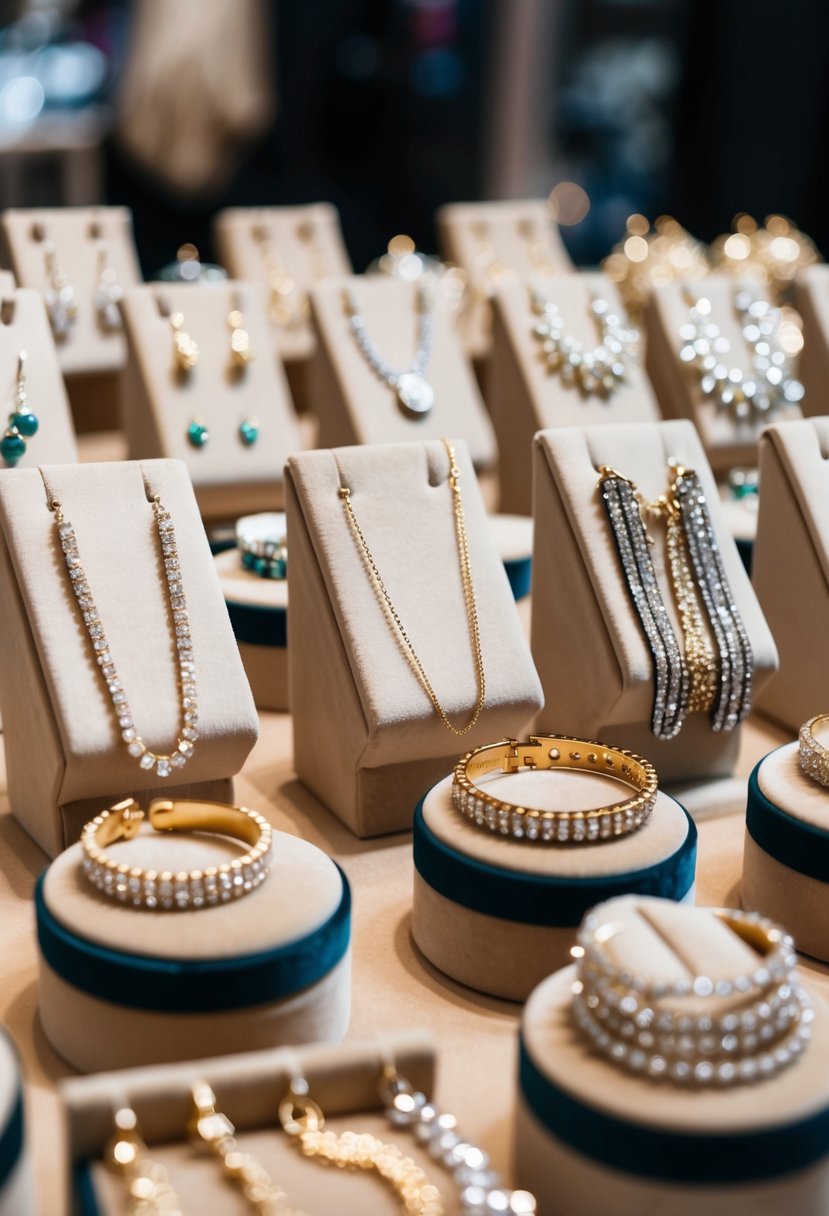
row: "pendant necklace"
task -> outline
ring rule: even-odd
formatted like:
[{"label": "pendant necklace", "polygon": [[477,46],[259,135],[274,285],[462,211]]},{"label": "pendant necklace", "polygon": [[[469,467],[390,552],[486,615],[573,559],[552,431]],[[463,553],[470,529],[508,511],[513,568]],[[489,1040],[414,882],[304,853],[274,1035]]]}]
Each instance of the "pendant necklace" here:
[{"label": "pendant necklace", "polygon": [[363,357],[377,377],[382,380],[395,392],[400,409],[406,417],[416,419],[428,415],[434,403],[434,390],[426,378],[426,372],[431,358],[433,337],[433,316],[435,301],[433,289],[420,285],[417,294],[418,324],[418,338],[415,356],[406,369],[396,369],[384,360],[366,329],[365,321],[352,290],[345,291],[345,305],[351,330]]}]

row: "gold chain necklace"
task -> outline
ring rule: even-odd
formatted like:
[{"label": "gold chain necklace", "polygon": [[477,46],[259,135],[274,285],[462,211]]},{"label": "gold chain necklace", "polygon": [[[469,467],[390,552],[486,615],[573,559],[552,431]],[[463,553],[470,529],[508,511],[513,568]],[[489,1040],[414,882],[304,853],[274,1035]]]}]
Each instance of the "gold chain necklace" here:
[{"label": "gold chain necklace", "polygon": [[475,708],[469,721],[463,728],[457,728],[451,723],[436,694],[387,590],[356,517],[351,501],[351,490],[345,486],[340,487],[339,492],[350,527],[395,631],[403,644],[408,660],[442,723],[453,734],[463,736],[474,728],[484,707],[486,690],[476,603],[470,563],[463,505],[460,487],[460,472],[456,462],[454,447],[448,440],[443,439],[450,465],[449,484],[452,492],[457,546],[463,589],[479,692]]}]

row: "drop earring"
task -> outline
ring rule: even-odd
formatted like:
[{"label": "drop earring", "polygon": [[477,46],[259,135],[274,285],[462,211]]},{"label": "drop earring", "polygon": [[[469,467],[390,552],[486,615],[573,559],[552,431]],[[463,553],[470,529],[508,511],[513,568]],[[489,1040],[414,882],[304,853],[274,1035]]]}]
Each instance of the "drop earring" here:
[{"label": "drop earring", "polygon": [[117,280],[115,269],[110,265],[108,248],[102,244],[98,250],[97,280],[93,293],[93,302],[99,327],[105,333],[119,332],[122,328],[121,316],[118,305],[124,291]]},{"label": "drop earring", "polygon": [[13,409],[8,418],[7,428],[0,442],[0,455],[9,467],[14,467],[26,452],[26,440],[35,436],[39,428],[39,421],[28,405],[25,368],[27,356],[26,351],[20,351],[18,358],[18,364],[16,386]]},{"label": "drop earring", "polygon": [[260,429],[260,424],[258,418],[254,416],[250,416],[243,419],[240,423],[238,429],[238,433],[242,443],[246,446],[251,446],[256,443],[259,437]]},{"label": "drop earring", "polygon": [[58,265],[55,245],[49,241],[44,248],[45,267],[49,285],[44,296],[48,316],[55,340],[64,340],[77,320],[78,310],[75,291],[62,268]]},{"label": "drop earring", "polygon": [[232,371],[237,374],[243,372],[254,357],[249,334],[245,327],[245,320],[237,302],[228,315],[227,322],[230,332],[230,358]]},{"label": "drop earring", "polygon": [[192,447],[199,449],[204,447],[207,443],[210,437],[210,432],[208,426],[202,418],[198,417],[191,419],[186,434],[188,441]]},{"label": "drop earring", "polygon": [[173,336],[175,369],[181,377],[187,377],[198,362],[199,356],[199,348],[195,340],[182,328],[184,320],[183,315],[179,310],[170,314],[170,320]]}]

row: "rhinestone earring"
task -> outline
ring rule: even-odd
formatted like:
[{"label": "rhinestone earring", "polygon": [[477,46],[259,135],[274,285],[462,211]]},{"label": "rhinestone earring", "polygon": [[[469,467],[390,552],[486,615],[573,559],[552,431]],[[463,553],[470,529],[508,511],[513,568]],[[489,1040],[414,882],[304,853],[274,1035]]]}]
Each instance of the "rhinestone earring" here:
[{"label": "rhinestone earring", "polygon": [[39,421],[28,405],[27,399],[25,366],[27,357],[26,351],[20,351],[18,358],[18,363],[16,387],[12,412],[9,414],[7,428],[0,442],[0,455],[9,467],[14,467],[26,452],[26,440],[35,436],[39,428]]},{"label": "rhinestone earring", "polygon": [[197,342],[183,329],[183,315],[179,310],[170,314],[170,320],[173,336],[175,368],[181,377],[187,377],[198,362],[199,356],[199,350]]},{"label": "rhinestone earring", "polygon": [[110,265],[108,248],[102,244],[98,251],[97,281],[93,293],[93,302],[99,326],[104,333],[113,333],[121,330],[122,326],[121,317],[118,305],[123,293],[123,289],[117,280],[115,269]]},{"label": "rhinestone earring", "polygon": [[238,307],[234,307],[228,315],[227,322],[230,332],[230,350],[231,368],[234,373],[239,374],[244,371],[254,357],[249,334],[245,327],[244,315]]},{"label": "rhinestone earring", "polygon": [[238,433],[242,443],[246,446],[252,446],[257,442],[260,432],[260,424],[258,418],[254,416],[250,416],[243,419],[240,423],[238,429]]},{"label": "rhinestone earring", "polygon": [[55,340],[64,340],[77,320],[78,308],[75,291],[62,268],[58,265],[55,245],[49,241],[44,248],[45,267],[49,285],[44,296],[48,316]]},{"label": "rhinestone earring", "polygon": [[186,434],[189,444],[198,449],[203,448],[207,443],[210,437],[210,432],[208,426],[201,417],[191,418]]}]

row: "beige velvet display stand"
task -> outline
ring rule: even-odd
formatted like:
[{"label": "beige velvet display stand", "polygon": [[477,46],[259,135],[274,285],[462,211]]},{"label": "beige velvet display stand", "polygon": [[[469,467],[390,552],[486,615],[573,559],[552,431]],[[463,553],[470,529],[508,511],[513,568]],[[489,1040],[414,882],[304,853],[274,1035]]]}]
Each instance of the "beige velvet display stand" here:
[{"label": "beige velvet display stand", "polygon": [[533,331],[540,318],[532,308],[532,291],[537,288],[558,307],[568,334],[591,350],[600,344],[600,335],[591,312],[592,299],[599,296],[624,315],[615,287],[600,273],[569,273],[542,280],[506,279],[491,297],[494,321],[492,354],[487,369],[487,402],[499,442],[500,509],[528,515],[532,509],[532,439],[537,430],[551,427],[586,426],[636,422],[658,422],[660,415],[659,407],[641,362],[630,365],[625,383],[609,397],[594,394],[586,397],[576,385],[567,386],[559,374],[548,371],[542,344]]},{"label": "beige velvet display stand", "polygon": [[126,348],[123,334],[119,330],[107,331],[100,326],[93,299],[100,273],[99,250],[106,247],[109,265],[115,270],[117,283],[125,290],[142,280],[134,243],[131,211],[124,206],[5,210],[0,221],[6,253],[19,285],[44,294],[49,286],[43,247],[51,241],[55,247],[56,263],[74,289],[79,314],[67,335],[56,343],[60,365],[66,381],[78,431],[115,429],[121,426],[121,374],[125,365]]},{"label": "beige velvet display stand", "polygon": [[425,376],[435,391],[434,405],[428,415],[414,419],[404,415],[393,389],[378,378],[360,350],[350,326],[343,292],[352,291],[365,321],[367,332],[385,361],[400,372],[410,366],[417,348],[418,313],[417,286],[383,275],[332,280],[314,287],[310,293],[313,323],[319,340],[311,368],[311,405],[320,422],[319,446],[413,442],[451,435],[465,439],[477,471],[492,469],[498,459],[495,436],[471,369],[464,356],[446,307],[437,299],[434,310],[432,355]]},{"label": "beige velvet display stand", "polygon": [[[571,1125],[558,1135],[540,1119],[523,1092],[519,1097],[515,1124],[516,1182],[537,1194],[540,1216],[580,1216],[589,1211],[617,1216],[639,1216],[646,1211],[685,1216],[776,1216],[787,1211],[803,1216],[824,1216],[829,1202],[829,1151],[807,1168],[763,1179],[768,1154],[775,1155],[774,1138],[807,1117],[829,1112],[829,1007],[810,991],[815,1008],[812,1039],[802,1056],[767,1082],[704,1090],[652,1081],[624,1070],[590,1049],[573,1023],[570,1008],[575,967],[567,967],[546,979],[527,1002],[522,1023],[522,1049],[531,1066],[550,1086],[593,1114],[609,1119],[586,1152],[571,1143]],[[620,898],[601,908],[621,929],[604,946],[614,963],[635,973],[655,976],[654,959],[660,959],[658,977],[686,978],[689,973],[732,978],[758,957],[704,909],[688,909],[662,901],[647,901],[649,919],[659,927],[657,933],[637,913],[637,900]],[[602,1152],[611,1151],[615,1124],[640,1132],[642,1145],[653,1134],[653,1172],[660,1172],[659,1135],[674,1134],[695,1138],[684,1167],[695,1178],[677,1181],[605,1164]],[[719,1183],[701,1181],[720,1158],[727,1168],[729,1152],[716,1137],[740,1137],[764,1133],[770,1136],[765,1148],[756,1153],[758,1178]],[[714,1015],[736,998],[712,998],[705,1003]]]},{"label": "beige velvet display stand", "polygon": [[409,828],[417,801],[452,765],[460,750],[522,731],[542,703],[540,689],[502,562],[494,544],[466,446],[455,442],[486,683],[486,703],[475,729],[461,739],[444,727],[413,670],[380,604],[345,513],[339,488],[349,486],[353,509],[393,603],[440,701],[453,723],[463,726],[470,718],[478,693],[470,630],[461,579],[447,451],[441,441],[304,453],[290,460],[286,471],[290,597],[288,615],[290,693],[294,728],[294,758],[297,776],[360,837]]},{"label": "beige velvet display stand", "polygon": [[[271,874],[255,891],[229,903],[183,911],[138,909],[100,894],[83,875],[81,845],[71,846],[53,862],[46,874],[41,895],[47,911],[83,948],[98,947],[120,958],[124,974],[132,964],[140,971],[143,958],[185,968],[216,965],[216,987],[244,985],[221,970],[223,964],[276,951],[284,945],[308,939],[334,916],[343,898],[343,881],[335,864],[313,845],[288,834],[275,833]],[[147,972],[138,997],[147,1004],[135,1004],[124,984],[110,996],[94,990],[101,972],[70,974],[74,958],[61,954],[60,970],[50,963],[41,938],[38,999],[39,1021],[52,1047],[77,1070],[87,1072],[182,1060],[277,1045],[313,1041],[340,1041],[347,1030],[350,1011],[350,956],[348,952],[316,982],[276,999],[239,1000],[237,1005],[198,1009],[164,1008],[162,996],[153,997],[154,974]],[[131,866],[175,873],[229,862],[241,852],[238,844],[215,834],[160,835],[144,823],[138,838],[110,846],[111,855]]]},{"label": "beige velvet display stand", "polygon": [[288,581],[263,578],[242,566],[239,551],[234,548],[218,554],[214,559],[244,667],[257,707],[268,710],[287,710],[289,705],[286,624],[288,597]]},{"label": "beige velvet display stand", "polygon": [[492,317],[490,299],[496,284],[530,274],[545,274],[573,271],[573,264],[563,244],[549,201],[541,199],[475,203],[453,203],[441,207],[435,215],[443,257],[464,269],[468,277],[468,290],[458,325],[466,353],[475,360],[489,356],[492,342]]},{"label": "beige velvet display stand", "polygon": [[[176,460],[72,466],[56,465],[43,469],[51,493],[61,501],[66,519],[74,525],[83,564],[140,735],[159,753],[173,745],[179,728],[178,671],[159,543],[144,478],[172,515],[190,620],[198,693],[200,737],[183,773],[186,783],[171,788],[178,795],[230,800],[233,775],[240,769],[257,737],[258,721],[187,472]],[[104,806],[131,794],[144,802],[161,791],[158,777],[141,769],[123,742],[71,590],[40,470],[0,471],[0,607],[6,635],[6,660],[0,667],[0,706],[3,712],[9,799],[15,816],[48,854],[54,855],[78,837],[83,824]]]},{"label": "beige velvet display stand", "polygon": [[23,1080],[16,1052],[5,1032],[0,1032],[0,1148],[2,1155],[0,1166],[0,1216],[35,1216],[36,1208],[31,1164],[27,1151],[25,1128],[20,1125],[21,1109]]},{"label": "beige velvet display stand", "polygon": [[[750,369],[752,350],[743,337],[740,323],[734,307],[734,299],[739,287],[731,276],[713,275],[698,283],[675,282],[655,289],[651,294],[647,312],[646,366],[665,418],[689,418],[695,422],[711,466],[717,475],[735,466],[754,466],[756,462],[756,445],[767,421],[763,419],[737,422],[731,412],[718,408],[713,401],[703,396],[695,373],[687,368],[678,357],[682,342],[678,331],[688,320],[690,306],[685,297],[686,290],[694,300],[703,296],[711,301],[711,319],[730,344],[730,350],[722,359],[729,367],[738,366],[746,372]],[[800,406],[792,405],[774,413],[774,421],[787,422],[801,417]]]},{"label": "beige velvet display stand", "polygon": [[[187,466],[204,519],[232,519],[247,512],[281,508],[282,487],[281,473],[286,457],[301,448],[284,371],[270,352],[270,338],[265,308],[265,290],[261,285],[228,282],[201,284],[147,284],[126,292],[122,307],[128,341],[125,400],[130,457],[134,459],[168,456],[182,460]],[[181,374],[175,366],[172,329],[168,314],[181,311],[184,330],[198,343],[199,361],[189,373]],[[231,361],[229,314],[236,307],[243,313],[243,327],[250,336],[253,359],[244,369],[236,368]],[[209,438],[203,447],[195,447],[188,441],[188,427],[196,419],[208,426]],[[257,421],[260,429],[257,441],[247,446],[240,437],[239,425],[249,418]]]},{"label": "beige velvet display stand", "polygon": [[[656,739],[651,730],[654,687],[654,660],[633,605],[597,484],[600,465],[608,465],[633,481],[650,502],[667,490],[670,458],[697,472],[704,488],[711,520],[718,538],[721,557],[755,656],[753,687],[755,698],[777,666],[777,650],[722,514],[718,491],[694,426],[681,420],[649,425],[636,424],[540,432],[535,441],[533,596],[532,650],[545,692],[545,722],[566,722],[568,733],[627,747],[653,761],[663,785],[693,813],[713,799],[719,806],[744,804],[743,784],[712,786],[712,779],[731,777],[737,757],[740,731],[713,732],[707,715],[690,714],[677,738],[667,741]],[[682,637],[662,542],[650,550],[662,595],[678,637]],[[664,540],[653,520],[648,527]]]},{"label": "beige velvet display stand", "polygon": [[[567,963],[588,890],[628,877],[631,889],[648,880],[643,872],[668,863],[695,834],[681,805],[660,792],[652,815],[638,831],[611,841],[561,846],[520,841],[481,829],[460,815],[451,801],[451,777],[444,778],[423,800],[423,829],[416,823],[412,934],[420,950],[441,971],[469,987],[511,1000],[525,1000],[542,979]],[[567,889],[576,911],[557,924],[531,922],[523,918],[510,919],[469,907],[469,891],[457,899],[436,889],[421,871],[431,853],[419,854],[425,837],[460,855],[460,865],[470,861],[468,879],[485,904],[486,889],[514,876],[538,883],[537,914],[545,916],[544,904]],[[496,774],[480,783],[487,791],[516,805],[547,809],[597,808],[625,797],[629,788],[600,774],[540,771],[535,773]],[[694,902],[693,877],[682,898]]]},{"label": "beige velvet display stand", "polygon": [[153,1159],[164,1164],[186,1212],[243,1216],[251,1210],[238,1189],[221,1175],[219,1164],[206,1148],[199,1152],[183,1134],[192,1110],[191,1088],[200,1079],[208,1082],[216,1095],[217,1106],[236,1126],[240,1150],[250,1152],[285,1189],[292,1204],[313,1216],[336,1212],[342,1216],[395,1216],[400,1210],[400,1198],[371,1171],[334,1169],[306,1159],[280,1127],[277,1107],[296,1074],[308,1080],[310,1095],[319,1103],[331,1131],[365,1131],[397,1144],[406,1155],[413,1156],[446,1195],[448,1216],[457,1212],[447,1174],[415,1140],[390,1128],[381,1108],[377,1085],[384,1065],[391,1061],[415,1088],[430,1096],[434,1083],[435,1062],[432,1041],[424,1034],[394,1034],[377,1043],[356,1042],[341,1046],[314,1045],[288,1050],[259,1051],[227,1058],[205,1059],[192,1064],[130,1070],[64,1081],[61,1085],[67,1146],[66,1185],[74,1201],[67,1205],[73,1216],[92,1216],[81,1206],[75,1184],[78,1169],[87,1172],[100,1216],[115,1216],[123,1211],[124,1183],[99,1160],[113,1131],[113,1111],[126,1103],[134,1110]]},{"label": "beige velvet display stand", "polygon": [[829,416],[769,427],[760,443],[761,492],[753,569],[753,583],[780,654],[780,668],[763,691],[759,703],[764,712],[796,733],[802,723],[829,705],[829,656],[823,642],[829,608]]},{"label": "beige velvet display stand", "polygon": [[826,384],[829,373],[829,266],[822,264],[806,268],[799,273],[794,284],[794,304],[802,318],[804,345],[799,359],[798,374],[805,391],[802,406],[803,414],[807,416],[821,416],[829,414],[829,389]]},{"label": "beige velvet display stand", "polygon": [[0,436],[5,429],[6,417],[14,408],[19,356],[25,350],[25,383],[29,406],[38,418],[39,426],[35,436],[26,440],[26,452],[14,468],[20,469],[44,463],[74,463],[79,458],[68,400],[43,302],[37,291],[12,286],[7,290],[0,290]]},{"label": "beige velvet display stand", "polygon": [[[802,952],[829,962],[829,872],[822,869],[829,846],[829,791],[806,775],[800,768],[797,742],[775,749],[758,764],[750,779],[741,892],[743,905],[785,923]],[[814,733],[825,747],[829,743],[829,727],[825,724]],[[781,853],[780,844],[793,846],[791,856]]]}]

